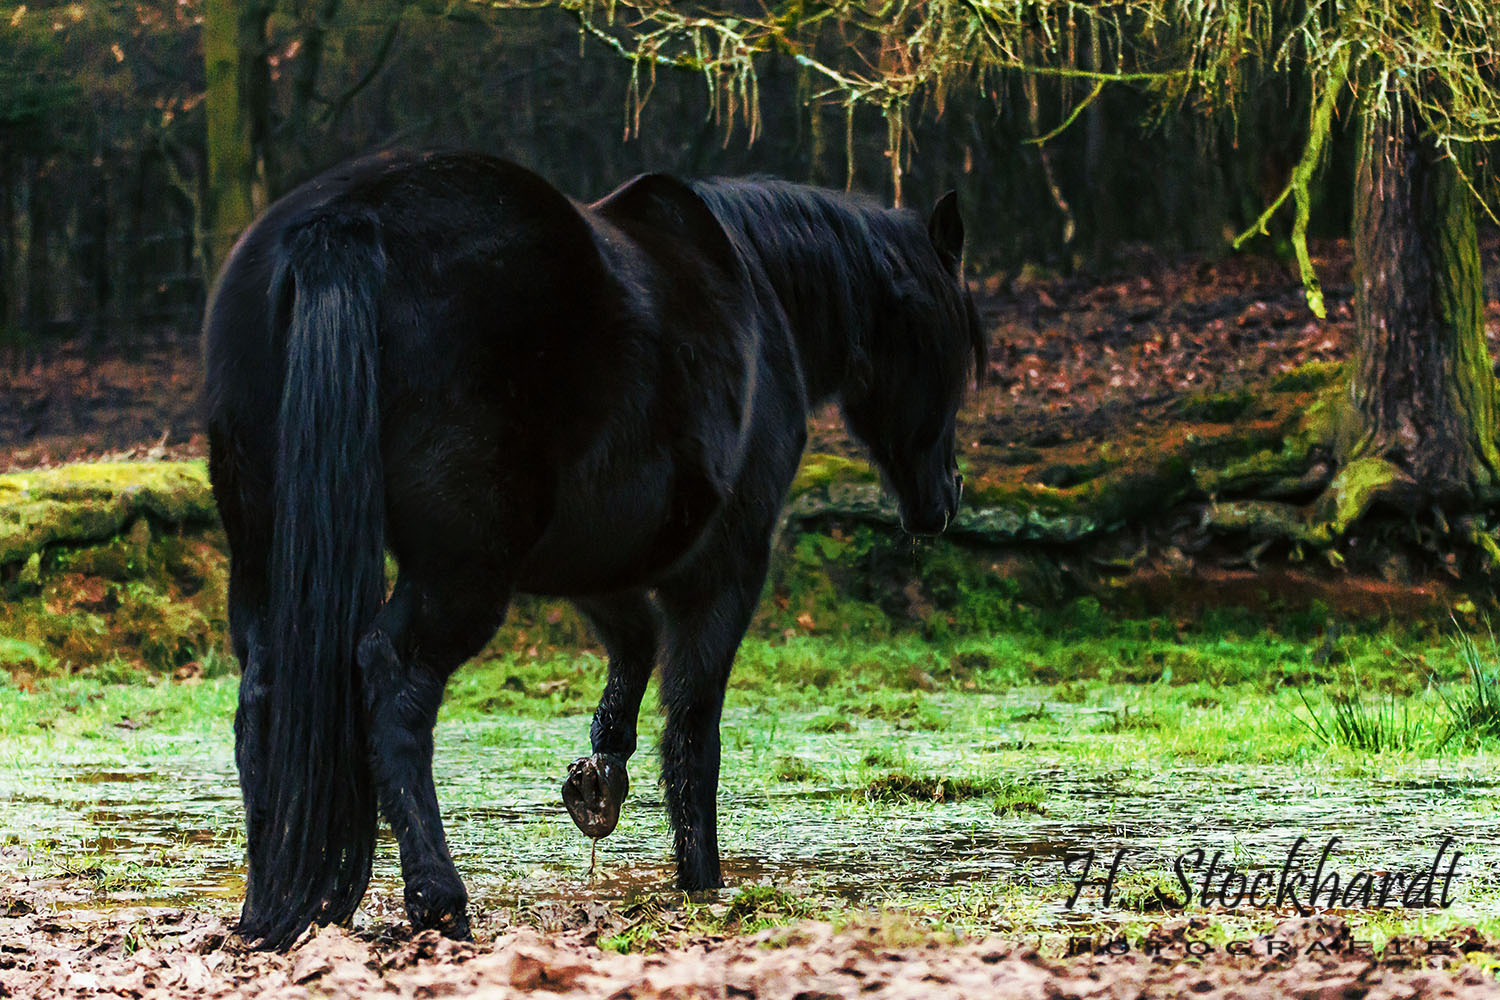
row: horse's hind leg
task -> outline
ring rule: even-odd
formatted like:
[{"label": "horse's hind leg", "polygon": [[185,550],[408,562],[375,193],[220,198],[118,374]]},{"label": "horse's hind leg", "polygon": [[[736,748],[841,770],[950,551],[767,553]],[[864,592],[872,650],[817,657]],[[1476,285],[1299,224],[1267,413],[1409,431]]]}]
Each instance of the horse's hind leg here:
[{"label": "horse's hind leg", "polygon": [[263,768],[268,731],[267,698],[270,681],[264,643],[267,558],[270,542],[271,485],[262,479],[264,464],[246,454],[247,442],[216,424],[210,426],[210,470],[214,493],[230,549],[228,611],[231,645],[242,670],[234,722],[236,764],[246,813],[247,845],[251,855],[244,913],[255,912],[256,874],[267,870],[257,853],[263,851],[267,840],[260,830],[268,790]]},{"label": "horse's hind leg", "polygon": [[615,828],[628,787],[626,763],[636,749],[638,717],[641,701],[656,659],[659,632],[656,611],[645,591],[631,591],[577,601],[606,647],[609,658],[607,681],[591,726],[592,756],[580,758],[571,765],[562,788],[563,801],[579,829],[592,839],[607,836]]},{"label": "horse's hind leg", "polygon": [[447,679],[456,668],[482,648],[503,617],[509,593],[490,579],[450,572],[438,583],[401,571],[392,596],[360,643],[359,656],[366,691],[371,759],[380,805],[399,844],[407,915],[415,930],[437,928],[450,937],[468,937],[467,895],[447,847],[432,774],[433,728]]}]

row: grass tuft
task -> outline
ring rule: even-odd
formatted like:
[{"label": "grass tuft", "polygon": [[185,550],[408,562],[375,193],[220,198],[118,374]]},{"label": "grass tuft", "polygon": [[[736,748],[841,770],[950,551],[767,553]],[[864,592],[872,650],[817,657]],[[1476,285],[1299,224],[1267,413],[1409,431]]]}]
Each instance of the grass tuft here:
[{"label": "grass tuft", "polygon": [[1296,718],[1317,738],[1328,745],[1374,754],[1409,752],[1431,742],[1428,730],[1421,717],[1411,709],[1411,705],[1392,694],[1368,701],[1349,691],[1335,691],[1329,695],[1327,708],[1321,712],[1310,703],[1303,689],[1299,687],[1296,692],[1309,714],[1309,719]]},{"label": "grass tuft", "polygon": [[1500,736],[1500,673],[1496,669],[1496,641],[1491,633],[1489,656],[1485,656],[1471,637],[1461,630],[1454,643],[1460,662],[1466,667],[1468,683],[1460,693],[1452,697],[1438,689],[1449,716],[1449,726],[1438,745],[1439,750],[1452,743],[1471,744]]},{"label": "grass tuft", "polygon": [[1174,912],[1184,909],[1185,903],[1179,895],[1180,887],[1172,873],[1145,871],[1127,873],[1120,878],[1115,887],[1111,902],[1121,909],[1142,913]]},{"label": "grass tuft", "polygon": [[808,763],[795,755],[788,755],[780,758],[777,762],[773,771],[773,776],[778,782],[795,783],[811,781],[820,778],[819,772]]},{"label": "grass tuft", "polygon": [[904,803],[921,802],[950,803],[983,798],[993,798],[997,814],[1029,812],[1040,813],[1044,811],[1041,805],[1044,793],[1040,787],[1016,779],[936,777],[898,772],[891,772],[872,781],[862,789],[863,798],[872,802]]},{"label": "grass tuft", "polygon": [[120,862],[102,855],[90,855],[80,856],[66,856],[55,859],[57,875],[64,878],[75,879],[88,883],[93,891],[100,895],[141,892],[156,888],[162,884],[162,877],[159,872],[133,861]]}]

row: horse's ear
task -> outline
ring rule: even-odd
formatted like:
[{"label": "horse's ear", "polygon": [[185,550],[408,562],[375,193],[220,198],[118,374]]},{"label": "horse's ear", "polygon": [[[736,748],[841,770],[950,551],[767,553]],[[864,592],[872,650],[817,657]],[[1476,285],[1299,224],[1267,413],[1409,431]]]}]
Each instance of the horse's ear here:
[{"label": "horse's ear", "polygon": [[957,191],[950,190],[937,201],[928,221],[928,231],[934,247],[957,263],[962,257],[964,234],[963,223],[959,213]]},{"label": "horse's ear", "polygon": [[729,274],[738,273],[739,258],[722,226],[703,200],[688,184],[667,174],[647,173],[630,180],[590,207],[612,221],[634,221],[688,241]]}]

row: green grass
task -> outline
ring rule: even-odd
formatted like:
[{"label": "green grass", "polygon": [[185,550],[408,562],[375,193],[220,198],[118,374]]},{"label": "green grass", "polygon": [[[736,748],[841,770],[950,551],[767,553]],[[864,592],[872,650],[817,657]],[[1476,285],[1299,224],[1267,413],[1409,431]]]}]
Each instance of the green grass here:
[{"label": "green grass", "polygon": [[758,884],[737,889],[728,903],[699,903],[680,894],[648,894],[626,902],[619,910],[624,928],[600,938],[597,944],[605,950],[620,952],[643,952],[654,951],[683,936],[694,937],[747,934],[809,918],[828,919],[844,909],[831,901],[798,895],[774,886]]},{"label": "green grass", "polygon": [[907,804],[914,803],[953,803],[979,799],[992,800],[996,814],[1029,812],[1038,814],[1046,812],[1041,804],[1046,791],[1031,783],[995,775],[967,776],[954,777],[894,771],[879,776],[857,790],[856,794],[870,802]]},{"label": "green grass", "polygon": [[1122,909],[1140,913],[1167,913],[1183,910],[1182,890],[1175,874],[1167,871],[1146,870],[1128,872],[1118,879],[1113,889],[1113,902]]},{"label": "green grass", "polygon": [[1441,747],[1454,742],[1479,743],[1500,737],[1500,653],[1494,635],[1490,633],[1487,651],[1481,649],[1471,636],[1461,631],[1454,641],[1456,653],[1468,672],[1468,683],[1452,694],[1441,693],[1449,716],[1449,725],[1441,741]]},{"label": "green grass", "polygon": [[1336,691],[1326,697],[1324,708],[1316,708],[1299,688],[1298,693],[1310,717],[1305,724],[1315,737],[1329,745],[1368,754],[1401,753],[1416,751],[1434,742],[1430,713],[1421,706],[1392,695],[1368,697],[1346,690]]},{"label": "green grass", "polygon": [[132,861],[121,862],[105,854],[91,854],[61,856],[55,860],[55,875],[63,878],[78,880],[86,884],[96,895],[107,896],[119,894],[145,892],[160,887],[168,875],[163,868],[148,866]]},{"label": "green grass", "polygon": [[806,761],[794,755],[788,755],[783,757],[776,763],[773,775],[776,780],[788,783],[800,783],[816,780],[819,776],[817,769]]}]

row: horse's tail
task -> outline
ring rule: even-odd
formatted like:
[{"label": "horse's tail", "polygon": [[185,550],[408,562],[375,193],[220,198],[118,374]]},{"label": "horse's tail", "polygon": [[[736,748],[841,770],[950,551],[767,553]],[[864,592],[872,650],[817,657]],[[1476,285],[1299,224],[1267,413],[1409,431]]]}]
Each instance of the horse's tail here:
[{"label": "horse's tail", "polygon": [[378,611],[385,593],[383,474],[380,455],[378,311],[386,264],[378,219],[371,213],[329,209],[288,230],[279,249],[269,293],[273,340],[285,339],[285,369],[279,409],[274,477],[274,532],[268,573],[264,760],[258,761],[258,803],[250,804],[249,876],[239,933],[264,947],[287,948],[308,925],[345,921],[359,904],[369,881],[376,828],[375,797],[369,762],[363,691],[355,655],[358,642]]}]

